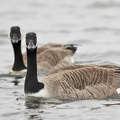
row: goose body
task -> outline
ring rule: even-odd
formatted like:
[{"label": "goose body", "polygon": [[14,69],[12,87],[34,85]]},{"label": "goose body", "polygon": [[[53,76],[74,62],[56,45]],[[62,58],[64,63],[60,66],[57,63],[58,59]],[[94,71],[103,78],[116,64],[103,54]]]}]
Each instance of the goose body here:
[{"label": "goose body", "polygon": [[93,66],[79,67],[75,65],[66,67],[66,69],[59,70],[59,69],[54,72],[47,75],[40,80],[37,79],[37,61],[36,63],[37,58],[36,54],[37,50],[36,43],[37,42],[36,35],[35,33],[27,33],[26,36],[26,46],[30,46],[26,48],[27,50],[27,65],[28,67],[26,76],[25,81],[25,86],[24,91],[25,89],[25,94],[29,96],[46,97],[55,97],[68,98],[66,97],[89,99],[100,99],[108,97],[119,93],[120,87],[120,70],[110,69],[99,67]]},{"label": "goose body", "polygon": [[120,74],[118,71],[111,69],[102,68],[94,67],[88,67],[84,68],[78,69],[64,71],[59,73],[52,74],[44,77],[41,81],[40,79],[39,82],[44,84],[44,88],[39,91],[35,93],[29,93],[27,94],[31,96],[42,97],[54,97],[69,98],[73,98],[92,99],[102,99],[120,93]]},{"label": "goose body", "polygon": [[[75,53],[76,49],[76,48],[71,45],[64,45],[56,44],[50,43],[52,44],[48,44],[42,47],[38,48],[37,55],[37,67],[38,71],[51,71],[53,69],[57,69],[64,66],[72,65],[74,63],[72,58],[74,53]],[[27,57],[25,52],[23,55],[25,65],[27,66]],[[70,48],[72,49],[69,49]],[[41,51],[43,52],[40,52]]]},{"label": "goose body", "polygon": [[[118,92],[120,85],[120,74],[118,71],[104,68],[92,67],[87,67],[85,68],[77,69],[64,71],[59,73],[52,74],[48,76],[46,76],[41,80],[39,82],[43,83],[45,87],[44,86],[43,90],[39,91],[39,95],[37,92],[36,96],[39,97],[63,97],[61,98],[70,97],[76,98],[91,99],[100,99],[120,93]],[[42,93],[44,92],[45,94]]]}]

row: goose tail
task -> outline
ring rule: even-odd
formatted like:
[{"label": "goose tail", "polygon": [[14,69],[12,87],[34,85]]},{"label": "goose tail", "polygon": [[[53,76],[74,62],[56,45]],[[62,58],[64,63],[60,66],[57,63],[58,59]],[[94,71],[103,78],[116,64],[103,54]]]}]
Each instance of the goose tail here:
[{"label": "goose tail", "polygon": [[65,48],[71,50],[73,53],[73,55],[76,51],[77,50],[77,46],[81,46],[82,45],[74,44],[67,44],[63,46],[67,47]]}]

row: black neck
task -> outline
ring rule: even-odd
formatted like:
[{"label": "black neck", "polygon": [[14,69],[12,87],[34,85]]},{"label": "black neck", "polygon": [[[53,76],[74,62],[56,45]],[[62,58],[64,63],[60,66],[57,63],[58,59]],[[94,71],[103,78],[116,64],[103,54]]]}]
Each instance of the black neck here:
[{"label": "black neck", "polygon": [[37,74],[37,69],[36,54],[37,48],[35,49],[32,51],[31,51],[27,49],[27,72],[25,82],[25,93],[35,93],[39,91],[40,89],[44,88],[44,84],[39,82],[38,83]]},{"label": "black neck", "polygon": [[14,52],[14,56],[15,60],[14,58],[14,64],[12,70],[16,71],[20,71],[21,70],[26,69],[26,68],[23,62],[23,59],[21,51],[21,39],[18,43],[14,44],[12,42]]}]

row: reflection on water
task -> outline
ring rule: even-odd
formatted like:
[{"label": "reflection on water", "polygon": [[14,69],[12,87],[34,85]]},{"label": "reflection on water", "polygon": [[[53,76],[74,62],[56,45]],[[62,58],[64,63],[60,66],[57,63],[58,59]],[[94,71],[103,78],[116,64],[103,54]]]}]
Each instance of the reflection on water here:
[{"label": "reflection on water", "polygon": [[120,103],[117,103],[113,104],[103,104],[106,106],[110,106],[108,107],[116,105],[118,105],[116,106],[120,105]]},{"label": "reflection on water", "polygon": [[13,85],[18,85],[19,81],[18,80],[15,80],[11,82],[15,84]]},{"label": "reflection on water", "polygon": [[[1,25],[0,28],[0,120],[51,120],[65,120],[80,120],[78,119],[85,120],[103,120],[119,120],[120,118],[119,110],[120,100],[120,95],[113,96],[103,100],[90,100],[72,99],[68,99],[64,100],[59,98],[46,98],[24,97],[24,83],[25,77],[23,76],[16,77],[8,74],[14,60],[13,55],[13,50],[10,41],[7,36],[11,26],[16,25],[20,26],[22,30],[22,34],[23,38],[22,43],[22,52],[25,52],[25,46],[24,37],[26,33],[32,31],[37,33],[39,46],[49,42],[55,42],[64,44],[67,43],[81,44],[83,46],[78,46],[78,49],[74,57],[76,64],[115,64],[120,65],[120,11],[120,0],[82,0],[84,1],[76,0],[62,0],[58,1],[54,0],[19,0],[21,1],[13,0],[2,0],[0,6],[0,15],[2,16],[0,20]],[[39,73],[37,77],[41,79],[45,73]]]},{"label": "reflection on water", "polygon": [[120,3],[118,2],[109,1],[107,2],[102,2],[104,3],[100,2],[96,2],[91,5],[89,5],[89,7],[94,8],[106,8],[104,9],[113,7],[117,8],[115,7],[120,7]]},{"label": "reflection on water", "polygon": [[44,103],[43,104],[43,99],[42,98],[32,97],[26,97],[25,102],[26,109],[35,109],[40,107],[41,109],[42,107]]}]

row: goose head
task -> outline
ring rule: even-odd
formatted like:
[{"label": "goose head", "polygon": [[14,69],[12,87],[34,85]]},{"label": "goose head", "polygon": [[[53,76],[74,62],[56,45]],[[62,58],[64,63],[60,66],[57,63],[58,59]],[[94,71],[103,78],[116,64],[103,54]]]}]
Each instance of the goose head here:
[{"label": "goose head", "polygon": [[37,45],[37,38],[36,33],[32,32],[30,32],[26,34],[26,48],[30,51],[34,51],[32,50],[36,49]]},{"label": "goose head", "polygon": [[9,37],[12,43],[13,44],[17,44],[21,39],[21,34],[20,27],[18,26],[14,26],[10,28],[10,32]]}]

